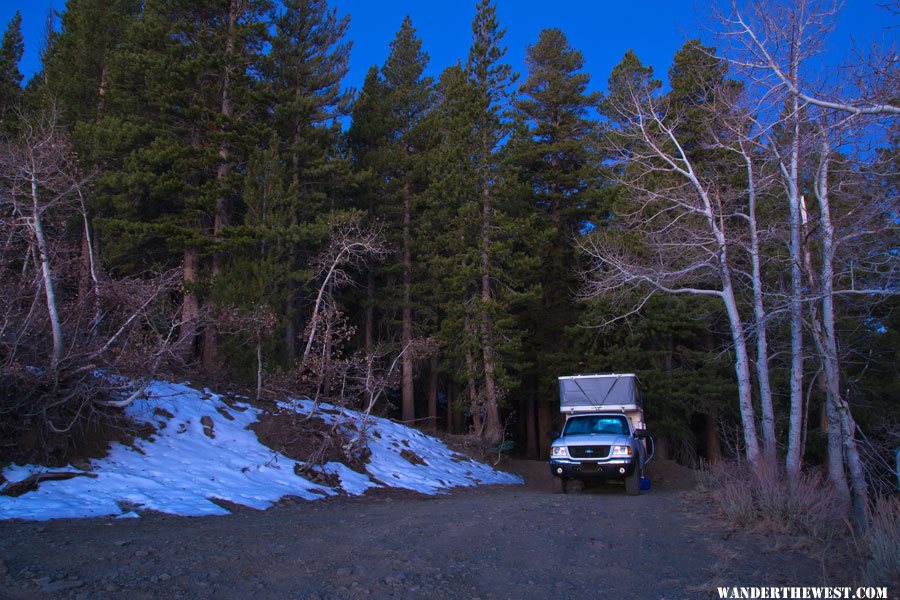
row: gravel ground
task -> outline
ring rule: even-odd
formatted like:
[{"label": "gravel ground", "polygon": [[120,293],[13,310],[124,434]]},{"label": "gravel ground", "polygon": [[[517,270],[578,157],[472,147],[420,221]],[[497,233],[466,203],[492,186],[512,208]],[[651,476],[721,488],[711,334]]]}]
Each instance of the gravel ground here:
[{"label": "gravel ground", "polygon": [[654,490],[629,498],[620,485],[598,486],[567,495],[554,494],[546,462],[506,460],[501,467],[524,475],[527,485],[466,489],[435,497],[399,492],[379,492],[360,498],[342,498],[312,502],[287,500],[265,512],[236,507],[231,517],[191,518],[146,514],[140,519],[61,520],[46,522],[0,522],[0,593],[0,598],[118,598],[139,599],[350,598],[716,598],[715,585],[824,585],[822,564],[789,540],[732,530],[698,511],[684,492],[692,486],[691,471],[660,461],[649,470]]}]

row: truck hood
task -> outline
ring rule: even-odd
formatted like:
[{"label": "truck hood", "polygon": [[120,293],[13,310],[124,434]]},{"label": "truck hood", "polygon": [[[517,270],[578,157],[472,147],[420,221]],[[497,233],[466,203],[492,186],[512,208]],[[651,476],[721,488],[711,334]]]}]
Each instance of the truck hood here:
[{"label": "truck hood", "polygon": [[630,444],[631,436],[611,434],[576,434],[574,435],[568,435],[557,439],[553,444],[554,446],[565,445],[573,446],[596,445],[619,445],[626,446]]}]

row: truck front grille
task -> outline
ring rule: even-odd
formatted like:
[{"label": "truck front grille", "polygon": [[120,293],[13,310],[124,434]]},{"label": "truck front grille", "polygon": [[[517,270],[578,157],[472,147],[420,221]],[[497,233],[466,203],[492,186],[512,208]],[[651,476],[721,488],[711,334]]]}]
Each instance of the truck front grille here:
[{"label": "truck front grille", "polygon": [[607,445],[592,445],[590,446],[568,446],[568,451],[571,457],[576,458],[585,458],[589,459],[594,458],[598,459],[607,458],[611,447]]}]

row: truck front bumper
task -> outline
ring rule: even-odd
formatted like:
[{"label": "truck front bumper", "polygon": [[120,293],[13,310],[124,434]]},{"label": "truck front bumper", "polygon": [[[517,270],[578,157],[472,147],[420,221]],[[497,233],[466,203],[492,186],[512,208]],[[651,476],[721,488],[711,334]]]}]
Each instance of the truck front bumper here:
[{"label": "truck front bumper", "polygon": [[637,465],[633,459],[612,460],[599,462],[595,461],[580,461],[575,459],[561,458],[550,460],[550,466],[551,474],[557,477],[569,478],[587,481],[601,481],[611,479],[627,477],[633,473]]}]

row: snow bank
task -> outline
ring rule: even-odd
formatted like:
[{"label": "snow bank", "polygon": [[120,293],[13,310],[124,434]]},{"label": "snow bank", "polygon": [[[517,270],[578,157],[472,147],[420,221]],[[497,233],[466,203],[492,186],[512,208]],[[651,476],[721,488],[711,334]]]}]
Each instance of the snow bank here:
[{"label": "snow bank", "polygon": [[[385,419],[369,417],[366,424],[372,453],[364,475],[336,462],[325,464],[326,472],[336,475],[341,484],[333,488],[316,484],[294,473],[300,463],[261,444],[254,432],[246,428],[258,420],[261,410],[244,403],[228,404],[210,391],[201,392],[183,384],[156,382],[147,388],[148,399],[137,401],[126,410],[134,420],[152,424],[158,431],[147,439],[136,439],[132,447],[114,442],[107,457],[90,461],[95,478],[82,477],[41,483],[38,489],[18,497],[0,496],[0,519],[19,518],[33,520],[106,516],[135,517],[135,509],[191,516],[228,514],[228,510],[210,500],[217,499],[264,510],[285,495],[313,500],[344,493],[358,496],[371,487],[390,486],[432,494],[457,486],[521,483],[519,478],[456,455],[441,441]],[[362,414],[321,404],[319,416],[331,424],[337,419],[351,436],[364,422]],[[36,465],[10,466],[2,471],[10,484],[47,469]],[[281,408],[306,413],[313,409],[312,401],[292,400],[280,403]],[[57,470],[78,472],[72,467]]]},{"label": "snow bank", "polygon": [[[386,419],[369,416],[367,420],[368,446],[372,453],[367,466],[368,473],[384,485],[412,490],[428,494],[434,494],[451,487],[503,483],[523,483],[517,476],[496,471],[487,465],[469,459],[450,450],[442,441],[405,426]],[[320,405],[320,415],[328,424],[338,419],[345,423],[351,436],[362,421],[363,416],[358,413],[325,405]],[[292,409],[305,414],[313,409],[313,402],[308,400],[294,400],[280,403],[279,407]],[[416,463],[420,458],[424,464],[415,464],[402,455],[405,451]]]}]

